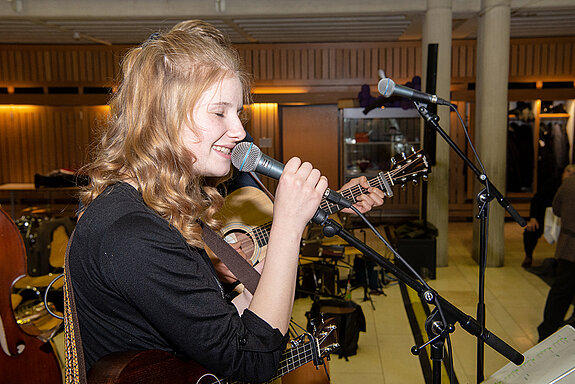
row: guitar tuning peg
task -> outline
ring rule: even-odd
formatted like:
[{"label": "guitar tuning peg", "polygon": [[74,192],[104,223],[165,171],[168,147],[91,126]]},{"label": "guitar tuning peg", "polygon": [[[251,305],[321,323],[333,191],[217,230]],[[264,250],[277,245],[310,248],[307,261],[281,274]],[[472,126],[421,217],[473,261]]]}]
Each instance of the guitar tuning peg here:
[{"label": "guitar tuning peg", "polygon": [[407,157],[404,151],[403,153],[402,151],[401,156],[404,160],[407,158]]},{"label": "guitar tuning peg", "polygon": [[411,150],[413,154],[416,154],[417,153],[416,149],[412,146],[411,145]]},{"label": "guitar tuning peg", "polygon": [[422,180],[424,181],[428,181],[428,175],[426,174],[422,176]]},{"label": "guitar tuning peg", "polygon": [[418,185],[418,181],[419,180],[415,179],[413,181],[412,179],[412,183],[414,186]]},{"label": "guitar tuning peg", "polygon": [[302,343],[302,339],[301,338],[298,338],[290,340],[290,343],[293,348],[299,347]]},{"label": "guitar tuning peg", "polygon": [[325,348],[325,352],[328,353],[330,353],[336,350],[340,347],[340,344],[338,343],[333,343]]},{"label": "guitar tuning peg", "polygon": [[401,184],[400,187],[403,192],[404,190],[405,192],[406,188],[405,184]]}]

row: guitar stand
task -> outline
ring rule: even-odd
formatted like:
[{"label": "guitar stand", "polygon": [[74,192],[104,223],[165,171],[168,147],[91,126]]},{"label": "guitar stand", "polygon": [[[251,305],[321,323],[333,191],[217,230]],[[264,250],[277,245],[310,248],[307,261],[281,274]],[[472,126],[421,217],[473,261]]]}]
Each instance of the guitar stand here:
[{"label": "guitar stand", "polygon": [[[368,267],[368,263],[372,262],[374,268],[376,263],[374,263],[368,258],[364,254],[359,255],[355,255],[354,264],[351,269],[351,273],[355,278],[357,282],[358,278],[358,274],[355,265],[355,260],[359,257],[362,261],[364,265],[359,267],[363,269],[363,278],[360,285],[355,286],[350,289],[346,289],[346,294],[348,291],[352,291],[360,287],[363,287],[364,293],[363,302],[369,301],[373,310],[376,310],[375,305],[371,294],[372,288],[370,287],[371,279],[373,276],[370,272]],[[380,274],[374,270],[373,273],[377,273],[377,277],[376,279],[378,287],[373,290],[376,290],[385,296],[387,296],[383,290],[383,282],[381,281]],[[361,229],[360,232],[363,233],[363,242],[366,243],[366,233],[365,229]],[[350,278],[348,278],[349,283]]]}]

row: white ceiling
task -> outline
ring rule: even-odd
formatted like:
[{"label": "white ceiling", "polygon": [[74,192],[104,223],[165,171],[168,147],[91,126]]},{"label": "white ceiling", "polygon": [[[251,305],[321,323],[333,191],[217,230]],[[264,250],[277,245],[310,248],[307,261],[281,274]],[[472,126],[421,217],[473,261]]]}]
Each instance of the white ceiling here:
[{"label": "white ceiling", "polygon": [[[192,18],[204,19],[227,33],[234,43],[249,43],[356,42],[417,40],[421,39],[421,29],[428,1],[424,0],[240,0],[0,0],[0,44],[136,44],[142,42],[153,32],[166,29],[179,21]],[[575,0],[511,0],[511,37],[536,37],[575,36]],[[452,0],[454,38],[475,38],[481,0]],[[449,3],[449,0],[433,0],[437,3]]]}]

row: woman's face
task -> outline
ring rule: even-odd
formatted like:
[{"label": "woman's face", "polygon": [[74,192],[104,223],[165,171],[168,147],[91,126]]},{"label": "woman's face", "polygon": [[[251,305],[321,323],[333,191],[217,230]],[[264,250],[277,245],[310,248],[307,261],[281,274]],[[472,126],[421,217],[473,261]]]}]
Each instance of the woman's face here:
[{"label": "woman's face", "polygon": [[246,134],[238,114],[243,110],[243,95],[241,83],[237,77],[227,77],[220,83],[216,84],[204,92],[200,98],[199,102],[193,113],[192,119],[195,124],[197,132],[195,132],[187,125],[183,128],[184,142],[187,148],[197,157],[193,167],[196,174],[208,177],[219,177],[224,176],[229,172],[231,160],[231,150],[235,147],[236,143],[242,140]]}]

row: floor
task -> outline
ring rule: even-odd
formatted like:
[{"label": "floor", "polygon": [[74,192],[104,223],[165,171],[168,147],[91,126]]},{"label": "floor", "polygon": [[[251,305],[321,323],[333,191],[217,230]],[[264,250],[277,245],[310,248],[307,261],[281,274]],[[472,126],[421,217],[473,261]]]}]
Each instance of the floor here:
[{"label": "floor", "polygon": [[[361,305],[367,324],[367,331],[360,333],[357,354],[350,357],[348,362],[333,355],[329,364],[332,383],[341,384],[374,383],[384,384],[399,383],[425,383],[419,359],[410,352],[414,340],[398,284],[391,283],[384,289],[385,295],[372,296],[374,310],[370,301],[363,301],[364,293],[362,288],[352,291],[352,300]],[[505,224],[505,266],[497,268],[488,268],[486,272],[485,304],[486,308],[486,328],[521,353],[537,344],[537,325],[541,322],[544,305],[549,286],[537,276],[520,267],[523,257],[522,228],[511,222]],[[464,312],[476,318],[478,293],[478,265],[471,257],[472,223],[468,222],[449,223],[449,266],[437,268],[437,279],[427,281],[440,295]],[[465,331],[457,323],[455,332],[451,334],[455,374],[459,383],[477,383],[477,339]],[[486,379],[510,361],[486,345],[484,353],[484,375]],[[296,299],[293,318],[301,324],[306,325],[305,312],[309,311],[312,302],[310,298]],[[544,258],[553,257],[554,246],[548,244],[542,237],[535,251],[534,265],[540,264]],[[385,257],[386,251],[368,236],[367,242]]]}]

